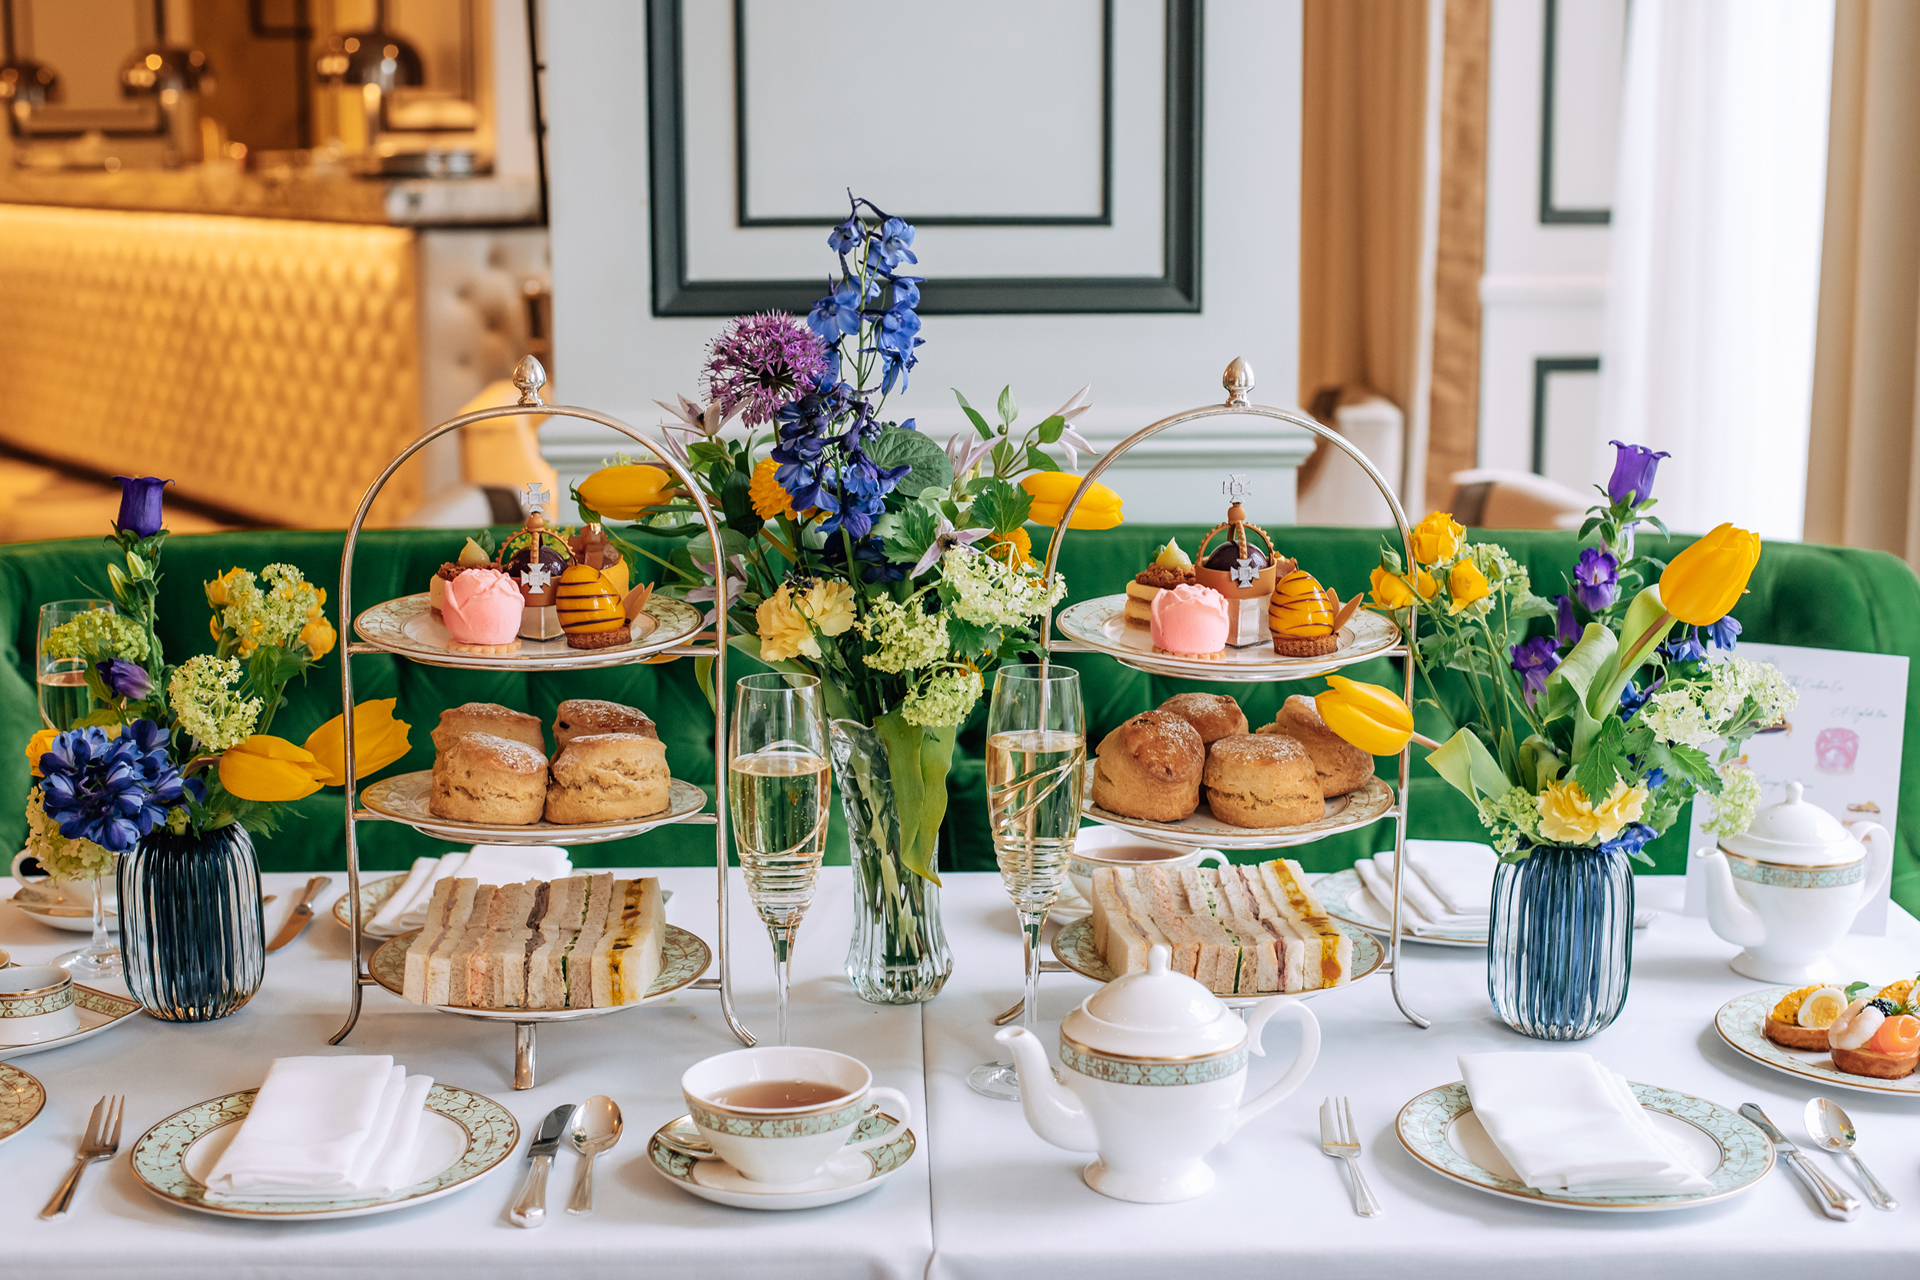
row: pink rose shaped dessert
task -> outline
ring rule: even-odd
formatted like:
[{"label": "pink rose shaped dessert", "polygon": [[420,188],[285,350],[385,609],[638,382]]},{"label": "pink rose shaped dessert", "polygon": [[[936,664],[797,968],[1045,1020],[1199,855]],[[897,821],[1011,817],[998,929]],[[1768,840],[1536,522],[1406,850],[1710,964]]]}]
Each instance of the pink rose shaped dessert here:
[{"label": "pink rose shaped dessert", "polygon": [[1154,647],[1170,653],[1195,656],[1214,656],[1224,651],[1229,631],[1229,605],[1221,594],[1208,587],[1182,584],[1158,593],[1151,603],[1151,637]]},{"label": "pink rose shaped dessert", "polygon": [[1815,740],[1816,766],[1820,772],[1839,775],[1851,773],[1855,766],[1860,744],[1858,734],[1847,728],[1832,727],[1821,730]]},{"label": "pink rose shaped dessert", "polygon": [[471,569],[448,582],[445,589],[443,608],[444,622],[454,642],[479,645],[506,645],[516,640],[524,606],[522,593],[518,585],[504,573],[494,569]]}]

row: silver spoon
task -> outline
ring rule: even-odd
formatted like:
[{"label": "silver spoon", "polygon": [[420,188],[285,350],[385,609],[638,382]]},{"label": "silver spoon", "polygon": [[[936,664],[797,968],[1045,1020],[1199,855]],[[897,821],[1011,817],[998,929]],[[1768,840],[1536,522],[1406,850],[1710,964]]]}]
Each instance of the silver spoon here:
[{"label": "silver spoon", "polygon": [[574,1185],[566,1210],[569,1214],[584,1215],[593,1212],[593,1185],[592,1176],[595,1156],[615,1146],[621,1136],[623,1120],[620,1108],[610,1097],[595,1094],[577,1107],[569,1127],[569,1140],[582,1157],[578,1163]]},{"label": "silver spoon", "polygon": [[1809,1134],[1816,1145],[1833,1154],[1845,1156],[1851,1163],[1859,1181],[1876,1208],[1890,1211],[1898,1209],[1898,1204],[1868,1169],[1852,1149],[1856,1139],[1856,1133],[1848,1115],[1835,1101],[1821,1097],[1810,1099],[1805,1112],[1805,1123]]}]

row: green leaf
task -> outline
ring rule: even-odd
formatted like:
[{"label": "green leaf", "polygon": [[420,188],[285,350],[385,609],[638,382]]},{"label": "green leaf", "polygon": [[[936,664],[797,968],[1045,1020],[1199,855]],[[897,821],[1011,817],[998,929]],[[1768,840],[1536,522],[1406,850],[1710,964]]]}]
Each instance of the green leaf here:
[{"label": "green leaf", "polygon": [[727,448],[724,442],[708,440],[694,442],[688,445],[687,452],[693,470],[700,472],[708,471],[717,464],[726,464],[729,460]]},{"label": "green leaf", "polygon": [[1610,714],[1617,706],[1622,689],[1672,629],[1673,621],[1669,616],[1666,626],[1655,625],[1666,613],[1655,588],[1648,588],[1638,593],[1628,608],[1620,628],[1620,646],[1635,645],[1631,651],[1622,647],[1611,667],[1602,671],[1586,695],[1587,706],[1596,717]]},{"label": "green leaf", "polygon": [[957,389],[952,389],[963,411],[983,439],[991,439],[995,434],[981,414],[971,406]]},{"label": "green leaf", "polygon": [[995,535],[1010,533],[1025,523],[1031,511],[1032,497],[1026,490],[1004,480],[992,479],[985,484],[974,500],[971,509],[971,522],[988,528]]},{"label": "green leaf", "polygon": [[1588,623],[1583,630],[1581,639],[1548,678],[1547,687],[1550,694],[1557,683],[1570,686],[1584,701],[1595,679],[1609,667],[1618,645],[1617,639],[1609,629],[1597,623]]},{"label": "green leaf", "polygon": [[997,408],[999,416],[1003,425],[1010,425],[1017,419],[1018,413],[1017,405],[1009,386],[1004,387],[999,396]]},{"label": "green leaf", "polygon": [[1441,776],[1469,799],[1476,799],[1480,796],[1498,797],[1515,785],[1479,737],[1469,728],[1462,728],[1437,749],[1429,753],[1428,762]]},{"label": "green leaf", "polygon": [[933,543],[938,529],[937,516],[922,503],[915,502],[906,504],[898,513],[894,529],[883,537],[882,548],[891,560],[909,564],[916,563]]},{"label": "green leaf", "polygon": [[1048,417],[1039,424],[1037,430],[1040,441],[1046,444],[1051,444],[1058,441],[1066,429],[1066,420],[1061,416],[1056,414]]},{"label": "green leaf", "polygon": [[1038,445],[1028,444],[1026,457],[1027,465],[1031,470],[1046,472],[1057,471],[1061,469],[1056,460],[1042,450]]},{"label": "green leaf", "polygon": [[908,724],[896,710],[877,719],[873,727],[887,746],[889,770],[893,783],[901,834],[900,860],[909,870],[939,885],[940,881],[935,860],[938,834],[947,806],[946,778],[950,768],[957,728],[951,726],[932,728]]},{"label": "green leaf", "polygon": [[1573,779],[1596,805],[1612,791],[1616,779],[1628,773],[1625,727],[1616,716],[1608,716],[1598,720],[1598,729],[1583,755],[1575,763],[1572,774]]},{"label": "green leaf", "polygon": [[950,646],[953,652],[963,657],[979,657],[991,654],[997,643],[997,632],[992,628],[963,620],[948,614],[947,627]]},{"label": "green leaf", "polygon": [[916,497],[926,488],[948,486],[954,478],[950,461],[941,447],[921,432],[898,427],[887,427],[866,449],[867,454],[879,467],[890,468],[907,465],[912,468],[897,484],[896,491],[907,497]]},{"label": "green leaf", "polygon": [[727,470],[719,487],[720,502],[726,521],[728,532],[737,532],[744,542],[749,540],[759,532],[764,523],[751,504],[749,478],[736,470]]},{"label": "green leaf", "polygon": [[1696,748],[1677,743],[1654,743],[1646,754],[1648,767],[1661,767],[1671,778],[1689,783],[1696,789],[1718,795],[1723,782],[1706,753]]}]

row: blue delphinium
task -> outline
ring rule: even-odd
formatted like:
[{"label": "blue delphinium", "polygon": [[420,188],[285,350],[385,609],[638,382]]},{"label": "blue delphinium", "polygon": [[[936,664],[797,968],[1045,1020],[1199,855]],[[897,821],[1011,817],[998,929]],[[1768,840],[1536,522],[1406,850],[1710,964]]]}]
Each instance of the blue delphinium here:
[{"label": "blue delphinium", "polygon": [[166,819],[168,811],[190,794],[199,799],[203,793],[198,783],[184,780],[172,762],[167,732],[151,721],[141,720],[123,728],[113,739],[98,727],[70,730],[57,736],[40,761],[45,811],[67,838],[86,838],[116,853],[126,852]]},{"label": "blue delphinium", "polygon": [[1695,628],[1689,626],[1683,629],[1670,639],[1658,646],[1658,652],[1669,663],[1702,661],[1705,657],[1705,651]]},{"label": "blue delphinium", "polygon": [[1658,833],[1648,824],[1636,822],[1625,826],[1616,838],[1598,845],[1601,853],[1621,853],[1631,856],[1638,856],[1643,849]]},{"label": "blue delphinium", "polygon": [[1715,647],[1728,652],[1732,651],[1743,628],[1739,621],[1729,615],[1704,628],[1708,641]]}]

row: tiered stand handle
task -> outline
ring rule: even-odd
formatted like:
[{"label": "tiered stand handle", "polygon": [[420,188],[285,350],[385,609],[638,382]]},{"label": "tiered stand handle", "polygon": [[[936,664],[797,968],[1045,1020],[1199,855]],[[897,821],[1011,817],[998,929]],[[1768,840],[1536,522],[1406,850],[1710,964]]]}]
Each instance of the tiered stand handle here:
[{"label": "tiered stand handle", "polygon": [[[1100,476],[1134,446],[1167,429],[1216,416],[1236,415],[1265,417],[1288,423],[1308,432],[1350,457],[1371,479],[1391,509],[1403,543],[1404,564],[1413,565],[1410,524],[1393,487],[1365,455],[1343,437],[1300,413],[1251,403],[1248,398],[1254,384],[1253,370],[1243,359],[1236,357],[1227,367],[1221,380],[1228,394],[1225,402],[1180,412],[1143,428],[1100,455],[1070,499],[1051,539],[1045,563],[1046,578],[1053,578],[1061,546],[1078,506]],[[1400,959],[1402,878],[1408,817],[1411,743],[1400,752],[1398,793],[1392,814],[1396,823],[1393,895],[1388,965],[1394,1001],[1406,1019],[1422,1029],[1431,1021],[1410,1008],[1402,992]],[[1405,698],[1410,708],[1413,704],[1415,672],[1410,647],[1417,632],[1417,602],[1413,603],[1401,644],[1365,657],[1406,657]],[[1052,639],[1052,617],[1050,613],[1042,621],[1042,642],[1046,652],[1091,652],[1084,645]]]},{"label": "tiered stand handle", "polygon": [[[433,440],[471,424],[493,419],[523,416],[560,416],[580,419],[616,430],[643,446],[677,478],[696,504],[715,547],[721,542],[718,520],[691,473],[654,441],[620,420],[582,408],[543,404],[539,394],[547,379],[541,363],[529,355],[518,364],[512,378],[521,398],[516,406],[484,409],[451,419],[425,432],[391,462],[368,489],[347,531],[337,600],[343,633],[353,624],[352,573],[357,540],[373,502],[399,467]],[[715,742],[714,813],[683,819],[690,822],[711,822],[715,829],[718,918],[718,977],[692,983],[693,988],[718,990],[727,1025],[744,1046],[756,1043],[734,1012],[731,990],[728,897],[726,701],[726,609],[719,607],[715,639],[711,647],[687,642],[650,655],[705,657],[713,660]],[[357,823],[379,817],[357,807],[352,656],[390,652],[370,642],[346,643],[341,668],[345,762],[347,889],[353,944],[353,976],[347,1020],[328,1043],[340,1044],[354,1028],[362,1009],[362,989],[377,982],[367,971],[363,946]],[[534,1082],[534,1023],[516,1023],[515,1088],[530,1088]],[[450,652],[444,666],[468,666]],[[542,669],[538,659],[529,659],[527,669]]]}]

